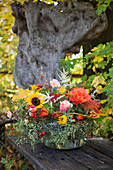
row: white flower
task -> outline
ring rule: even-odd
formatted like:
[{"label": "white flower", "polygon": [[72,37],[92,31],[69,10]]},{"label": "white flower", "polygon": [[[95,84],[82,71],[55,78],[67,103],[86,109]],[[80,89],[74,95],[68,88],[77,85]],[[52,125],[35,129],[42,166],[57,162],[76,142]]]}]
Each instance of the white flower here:
[{"label": "white flower", "polygon": [[60,75],[58,75],[60,79],[61,83],[61,85],[62,83],[65,88],[68,86],[72,86],[74,84],[69,82],[71,82],[71,76],[67,74],[70,74],[64,70],[66,69],[63,68],[63,71],[60,71],[59,69]]},{"label": "white flower", "polygon": [[26,122],[24,123],[29,123],[29,120],[27,119],[23,120]]},{"label": "white flower", "polygon": [[[40,95],[44,97],[40,98],[41,99],[45,99],[45,102],[41,103],[43,104],[47,103],[51,100],[50,99],[54,97],[54,95],[50,96],[50,95],[47,91],[45,96],[45,94],[42,94]],[[36,93],[39,94],[41,93]]]},{"label": "white flower", "polygon": [[60,99],[64,97],[64,95],[63,95],[59,97],[55,100],[54,98],[54,103],[58,101]]},{"label": "white flower", "polygon": [[58,80],[54,79],[50,81],[50,83],[52,87],[52,88],[59,87],[61,86]]}]

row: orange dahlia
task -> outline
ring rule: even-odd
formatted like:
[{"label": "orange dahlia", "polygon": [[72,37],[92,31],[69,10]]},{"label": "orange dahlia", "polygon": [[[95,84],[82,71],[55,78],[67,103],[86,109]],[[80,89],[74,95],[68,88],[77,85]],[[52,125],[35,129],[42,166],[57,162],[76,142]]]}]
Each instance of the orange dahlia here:
[{"label": "orange dahlia", "polygon": [[81,88],[75,87],[77,88],[73,88],[71,95],[70,100],[71,101],[76,105],[81,104],[87,101],[91,100],[91,97],[87,92],[85,88]]}]

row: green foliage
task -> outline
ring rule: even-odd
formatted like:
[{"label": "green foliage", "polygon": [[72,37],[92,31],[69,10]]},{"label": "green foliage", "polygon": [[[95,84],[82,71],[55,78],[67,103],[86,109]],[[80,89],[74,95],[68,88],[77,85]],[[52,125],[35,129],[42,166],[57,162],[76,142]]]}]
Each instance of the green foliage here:
[{"label": "green foliage", "polygon": [[[92,86],[96,88],[97,94],[98,96],[102,94],[103,94],[104,98],[102,98],[101,103],[102,103],[104,108],[102,110],[105,116],[102,120],[102,123],[98,132],[99,132],[99,134],[103,136],[107,136],[107,133],[111,132],[112,134],[113,130],[113,125],[112,127],[113,121],[113,82],[113,46],[113,42],[108,42],[105,44],[100,44],[96,47],[93,48],[89,53],[85,55],[85,60],[84,67],[86,67],[88,63],[90,63],[90,67],[87,69],[92,69],[92,70],[94,74],[88,78],[86,85],[86,88],[91,88]],[[110,70],[106,70],[108,64],[112,66],[108,69]],[[84,77],[83,78],[83,80],[86,80]]]},{"label": "green foliage", "polygon": [[97,13],[99,16],[102,12],[106,11],[107,7],[109,7],[110,3],[113,2],[113,0],[97,0],[98,2],[98,6]]},{"label": "green foliage", "polygon": [[[94,87],[98,88],[99,85],[104,85],[103,89],[102,87],[102,92],[106,92],[106,96],[107,106],[111,107],[112,109],[113,105],[112,99],[113,95],[113,65],[112,60],[113,62],[113,42],[107,42],[106,45],[100,44],[98,46],[91,50],[92,51],[85,55],[85,60],[84,67],[86,67],[88,62],[89,64],[90,62],[90,68],[87,69],[93,68],[92,69],[94,74],[91,77],[90,76],[86,85],[88,87],[94,85]],[[111,66],[111,67],[106,73],[105,68],[106,68],[108,64],[109,64],[112,63]],[[98,76],[98,80],[97,78]]]},{"label": "green foliage", "polygon": [[113,132],[113,120],[112,116],[105,116],[101,121],[101,125],[99,129],[98,130],[98,134],[102,135],[100,136],[109,137],[110,138],[112,136]]}]

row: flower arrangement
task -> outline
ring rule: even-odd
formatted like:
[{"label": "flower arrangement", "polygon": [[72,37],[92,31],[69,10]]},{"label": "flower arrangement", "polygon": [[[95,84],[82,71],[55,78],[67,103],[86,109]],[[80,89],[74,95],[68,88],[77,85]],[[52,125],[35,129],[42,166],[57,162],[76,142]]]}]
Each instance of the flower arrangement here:
[{"label": "flower arrangement", "polygon": [[[14,129],[18,131],[21,134],[27,134],[27,138],[24,138],[24,142],[26,142],[28,137],[33,147],[37,143],[42,142],[49,146],[55,147],[59,149],[72,148],[73,146],[70,146],[70,140],[72,145],[73,142],[74,148],[80,146],[84,144],[85,140],[91,137],[93,131],[96,127],[96,121],[102,114],[100,109],[100,105],[99,101],[91,98],[95,95],[89,95],[88,90],[83,87],[77,87],[69,82],[70,78],[65,71],[63,72],[60,71],[60,83],[58,80],[50,78],[49,82],[45,80],[45,83],[35,85],[31,85],[29,89],[19,89],[19,95],[14,97],[13,107],[15,104],[17,107],[16,115],[17,123],[14,124]],[[41,74],[43,80],[45,75]],[[20,99],[21,100],[17,100],[17,98]]]}]

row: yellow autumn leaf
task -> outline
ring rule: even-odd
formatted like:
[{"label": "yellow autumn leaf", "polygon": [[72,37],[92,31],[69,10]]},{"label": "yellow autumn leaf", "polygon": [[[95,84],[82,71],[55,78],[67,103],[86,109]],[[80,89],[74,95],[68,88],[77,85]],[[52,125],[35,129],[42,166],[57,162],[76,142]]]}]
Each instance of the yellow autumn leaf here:
[{"label": "yellow autumn leaf", "polygon": [[104,43],[102,50],[104,49],[106,45]]},{"label": "yellow autumn leaf", "polygon": [[104,55],[103,57],[105,58],[109,56]]},{"label": "yellow autumn leaf", "polygon": [[93,62],[102,62],[103,60],[103,58],[98,56],[96,56],[93,60]]},{"label": "yellow autumn leaf", "polygon": [[106,83],[104,77],[100,78],[102,79],[99,78],[99,84],[105,85]]},{"label": "yellow autumn leaf", "polygon": [[75,65],[74,69],[70,69],[71,73],[74,74],[81,74],[82,76],[83,72],[83,68],[77,67]]},{"label": "yellow autumn leaf", "polygon": [[94,47],[94,48],[90,50],[93,52],[95,51],[100,48]]},{"label": "yellow autumn leaf", "polygon": [[108,100],[105,99],[103,100],[101,100],[100,103],[103,104]]},{"label": "yellow autumn leaf", "polygon": [[95,66],[92,67],[93,72],[95,72]]},{"label": "yellow autumn leaf", "polygon": [[102,93],[102,89],[103,89],[101,85],[97,86],[96,89],[98,94]]},{"label": "yellow autumn leaf", "polygon": [[90,51],[88,54],[92,54]]},{"label": "yellow autumn leaf", "polygon": [[105,115],[113,115],[113,108],[108,108],[105,113]]},{"label": "yellow autumn leaf", "polygon": [[30,90],[28,89],[23,90],[21,87],[19,90],[19,94],[14,96],[12,100],[16,100],[26,98],[24,97],[28,95],[29,92],[30,94]]},{"label": "yellow autumn leaf", "polygon": [[98,76],[96,76],[92,82],[92,84],[91,85],[96,88],[99,84],[104,85],[106,84],[104,77],[101,77],[101,78]]},{"label": "yellow autumn leaf", "polygon": [[95,67],[98,68],[98,64],[95,64]]},{"label": "yellow autumn leaf", "polygon": [[20,169],[22,164],[23,164],[23,160],[20,160],[18,166]]},{"label": "yellow autumn leaf", "polygon": [[35,0],[32,2],[37,2],[39,0]]}]

